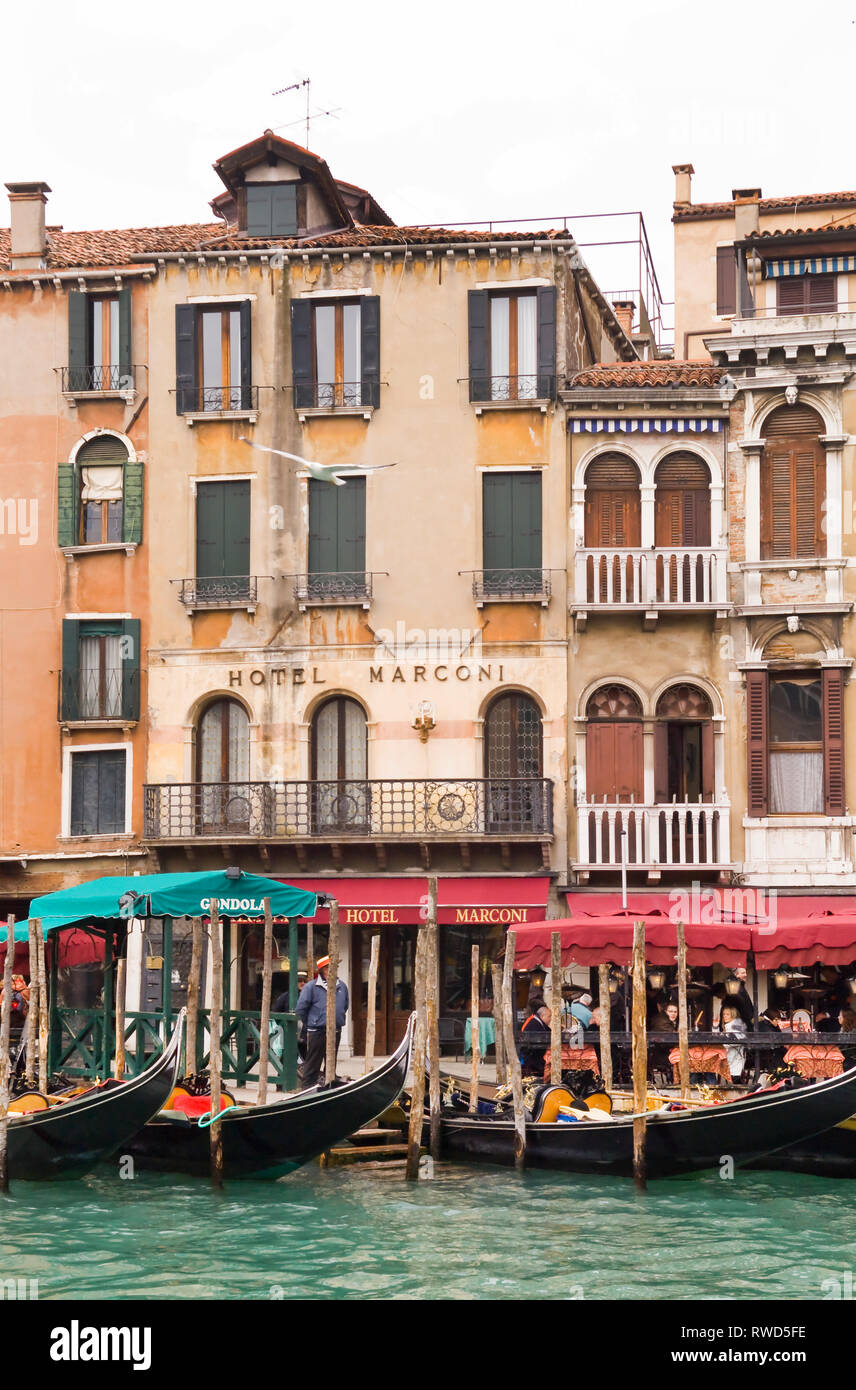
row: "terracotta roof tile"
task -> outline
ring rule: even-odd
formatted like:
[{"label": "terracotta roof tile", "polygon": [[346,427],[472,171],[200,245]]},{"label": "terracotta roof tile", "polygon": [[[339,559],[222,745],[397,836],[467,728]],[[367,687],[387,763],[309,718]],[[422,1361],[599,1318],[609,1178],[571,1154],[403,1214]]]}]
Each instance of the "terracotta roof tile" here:
[{"label": "terracotta roof tile", "polygon": [[[840,204],[856,205],[856,191],[846,191],[818,194],[806,194],[760,199],[759,204],[760,212],[765,213],[794,210]],[[737,203],[732,200],[724,202],[691,204],[685,207],[675,207],[672,221],[731,216]]]},{"label": "terracotta roof tile", "polygon": [[718,386],[723,374],[722,368],[705,361],[651,361],[596,364],[576,374],[572,380],[572,387],[607,388],[660,388],[668,386],[687,386],[714,388]]}]

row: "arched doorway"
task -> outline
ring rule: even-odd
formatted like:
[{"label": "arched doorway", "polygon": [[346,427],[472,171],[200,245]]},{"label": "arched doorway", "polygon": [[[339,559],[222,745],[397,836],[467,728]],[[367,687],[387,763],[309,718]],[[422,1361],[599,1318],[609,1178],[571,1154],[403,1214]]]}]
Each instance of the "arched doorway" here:
[{"label": "arched doorway", "polygon": [[488,831],[538,830],[544,828],[542,730],[541,713],[535,701],[528,695],[518,692],[511,692],[498,696],[489,706],[485,720],[486,826]]},{"label": "arched doorway", "polygon": [[713,710],[709,696],[700,687],[683,682],[666,689],[657,702],[654,744],[655,802],[662,810],[658,812],[659,862],[680,864],[717,862],[719,851],[719,831],[718,814],[709,808],[715,800],[715,786]]},{"label": "arched doorway", "polygon": [[311,768],[313,783],[313,815],[316,832],[322,833],[326,830],[349,831],[365,831],[369,823],[369,789],[367,785],[367,728],[365,710],[354,698],[335,695],[320,706],[312,719]]},{"label": "arched doorway", "polygon": [[761,461],[761,559],[781,559],[823,557],[827,552],[824,525],[824,505],[826,497],[826,474],[825,453],[819,437],[826,432],[822,418],[813,408],[803,405],[785,406],[773,410],[765,419],[762,426],[765,445]]},{"label": "arched doorway", "polygon": [[231,698],[225,697],[208,704],[201,714],[196,733],[197,816],[204,834],[228,833],[249,834],[253,825],[253,792],[250,785],[249,718],[243,704]]}]

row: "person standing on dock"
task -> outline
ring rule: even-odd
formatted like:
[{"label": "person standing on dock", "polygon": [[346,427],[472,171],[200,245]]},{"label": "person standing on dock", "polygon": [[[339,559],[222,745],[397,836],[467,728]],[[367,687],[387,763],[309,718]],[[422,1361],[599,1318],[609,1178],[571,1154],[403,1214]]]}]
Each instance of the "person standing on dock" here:
[{"label": "person standing on dock", "polygon": [[[306,1033],[306,1057],[303,1069],[301,1089],[307,1089],[317,1084],[325,1060],[326,1046],[327,979],[330,956],[324,956],[316,961],[317,974],[315,979],[304,986],[299,995],[296,1010],[298,1021],[303,1023]],[[343,980],[338,979],[336,985],[336,1052],[349,1006],[348,989]],[[329,1082],[335,1078],[324,1078]]]}]

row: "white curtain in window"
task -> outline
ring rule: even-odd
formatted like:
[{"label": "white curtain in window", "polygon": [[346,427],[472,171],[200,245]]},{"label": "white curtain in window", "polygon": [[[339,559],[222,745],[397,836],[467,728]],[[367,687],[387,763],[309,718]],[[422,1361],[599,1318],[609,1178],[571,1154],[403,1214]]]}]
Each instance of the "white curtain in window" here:
[{"label": "white curtain in window", "polygon": [[82,636],[79,644],[80,718],[117,718],[121,717],[122,695],[122,673],[121,638],[118,634],[104,637],[104,665],[102,669],[102,638],[98,636]]},{"label": "white curtain in window", "polygon": [[81,498],[82,502],[119,501],[123,497],[123,465],[116,465],[92,467],[82,467],[81,472],[82,489]]},{"label": "white curtain in window", "polygon": [[345,304],[343,308],[343,317],[344,359],[343,363],[344,381],[343,401],[345,405],[361,405],[361,306],[357,304]]},{"label": "white curtain in window", "polygon": [[537,301],[535,295],[520,295],[517,301],[518,371],[518,398],[533,398],[537,396]]},{"label": "white curtain in window", "polygon": [[823,755],[821,751],[811,752],[772,752],[770,758],[770,808],[772,813],[823,813]]},{"label": "white curtain in window", "polygon": [[509,300],[507,296],[492,296],[490,301],[491,317],[491,344],[490,361],[495,395],[500,399],[508,398],[507,381],[509,370]]},{"label": "white curtain in window", "polygon": [[346,745],[345,752],[345,771],[347,779],[363,779],[366,775],[366,738],[365,715],[361,707],[354,701],[348,701],[346,705],[345,728]]}]

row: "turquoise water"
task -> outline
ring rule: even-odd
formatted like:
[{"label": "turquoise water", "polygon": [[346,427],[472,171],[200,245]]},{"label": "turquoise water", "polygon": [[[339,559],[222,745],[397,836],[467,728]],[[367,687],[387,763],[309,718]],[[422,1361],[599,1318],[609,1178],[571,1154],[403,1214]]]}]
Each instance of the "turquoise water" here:
[{"label": "turquoise water", "polygon": [[503,1168],[438,1165],[433,1179],[406,1186],[400,1167],[391,1172],[310,1167],[278,1182],[233,1184],[216,1196],[204,1181],[143,1174],[125,1181],[106,1170],[78,1183],[17,1185],[0,1204],[0,1278],[38,1279],[39,1298],[111,1298],[392,1299],[692,1298],[823,1299],[823,1281],[856,1270],[856,1183],[776,1173],[748,1173],[724,1182],[716,1173],[692,1180],[654,1183],[641,1195],[625,1180],[532,1172],[519,1177]]}]

